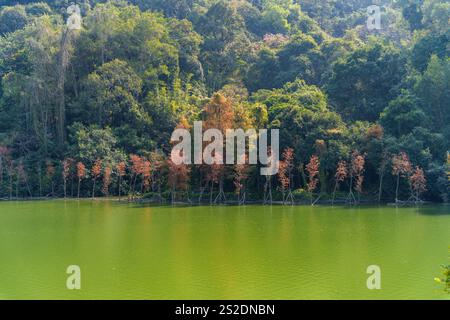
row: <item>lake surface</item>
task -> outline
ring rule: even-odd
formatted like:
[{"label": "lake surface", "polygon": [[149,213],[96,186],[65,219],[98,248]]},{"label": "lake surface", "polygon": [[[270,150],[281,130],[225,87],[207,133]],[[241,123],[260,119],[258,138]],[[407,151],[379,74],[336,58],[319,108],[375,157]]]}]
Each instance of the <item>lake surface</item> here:
[{"label": "lake surface", "polygon": [[[331,299],[450,299],[433,279],[440,274],[440,265],[448,262],[448,248],[450,244],[450,207],[440,206],[417,208],[369,207],[354,208],[344,207],[266,207],[262,206],[228,207],[158,207],[103,201],[59,201],[42,202],[0,202],[0,299],[32,298],[43,299]],[[66,285],[68,265],[78,265],[81,269],[81,290],[67,290]],[[381,290],[367,290],[368,265],[378,265],[381,269]]]}]

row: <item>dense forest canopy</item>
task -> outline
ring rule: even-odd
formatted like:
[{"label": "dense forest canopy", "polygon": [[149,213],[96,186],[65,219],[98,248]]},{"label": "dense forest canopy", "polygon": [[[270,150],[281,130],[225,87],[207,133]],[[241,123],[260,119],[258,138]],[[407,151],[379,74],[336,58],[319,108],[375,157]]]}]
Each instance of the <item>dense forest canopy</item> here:
[{"label": "dense forest canopy", "polygon": [[[0,196],[54,196],[68,193],[66,183],[76,184],[84,196],[103,188],[103,193],[137,192],[186,190],[203,193],[206,188],[213,194],[215,185],[219,193],[241,193],[244,186],[249,194],[260,194],[270,183],[283,196],[317,192],[328,194],[353,187],[359,198],[390,200],[409,197],[410,193],[434,201],[449,201],[450,98],[450,0],[166,0],[98,1],[92,0],[4,1],[0,2]],[[278,177],[266,182],[251,168],[178,168],[166,160],[171,148],[170,137],[176,126],[189,128],[196,119],[214,123],[220,113],[223,127],[279,128],[284,165]],[[76,31],[67,27],[67,9],[74,2],[81,8],[82,28]],[[375,3],[381,9],[381,29],[367,29],[367,8]]]}]

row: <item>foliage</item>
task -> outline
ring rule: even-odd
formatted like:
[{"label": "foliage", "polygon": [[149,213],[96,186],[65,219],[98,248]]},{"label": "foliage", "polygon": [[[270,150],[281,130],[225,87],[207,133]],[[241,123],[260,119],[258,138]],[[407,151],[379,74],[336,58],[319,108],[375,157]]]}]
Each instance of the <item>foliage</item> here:
[{"label": "foliage", "polygon": [[[283,1],[267,0],[179,0],[129,1],[87,0],[79,1],[83,23],[81,30],[69,30],[66,25],[68,0],[0,3],[0,196],[9,198],[39,196],[73,196],[77,187],[79,197],[95,195],[137,195],[150,191],[156,200],[172,193],[173,200],[190,199],[189,193],[209,190],[211,202],[224,200],[226,194],[237,195],[240,203],[252,195],[272,199],[272,186],[277,200],[284,194],[304,200],[320,188],[320,195],[335,194],[350,183],[350,191],[371,199],[398,200],[411,194],[413,200],[450,201],[447,154],[450,149],[450,60],[449,24],[450,8],[448,0],[381,0],[382,30],[369,31],[366,27],[367,8],[374,1],[364,0]],[[174,167],[168,160],[171,132],[182,122],[189,128],[197,120],[205,121],[205,128],[256,128],[280,129],[280,150],[289,150],[281,164],[281,179],[261,178],[255,169],[247,164],[238,166],[224,165]],[[102,164],[100,172],[93,170],[99,160]]]}]

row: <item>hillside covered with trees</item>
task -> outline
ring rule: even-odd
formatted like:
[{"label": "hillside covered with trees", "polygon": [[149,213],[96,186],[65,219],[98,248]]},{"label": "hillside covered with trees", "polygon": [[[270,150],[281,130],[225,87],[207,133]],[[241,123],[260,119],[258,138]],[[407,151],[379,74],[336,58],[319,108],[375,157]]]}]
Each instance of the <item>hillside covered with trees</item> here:
[{"label": "hillside covered with trees", "polygon": [[[141,195],[175,200],[196,199],[219,203],[226,199],[251,200],[292,200],[344,199],[355,204],[363,199],[380,201],[409,200],[450,201],[450,193],[450,6],[450,0],[189,0],[75,1],[81,7],[82,29],[74,30],[67,27],[69,1],[0,1],[0,198]],[[170,138],[175,127],[190,128],[195,120],[203,120],[211,128],[280,128],[281,162],[279,174],[271,178],[260,176],[257,168],[247,165],[177,166],[167,159],[171,149]],[[381,30],[367,30],[367,9],[373,2],[381,8]]]}]

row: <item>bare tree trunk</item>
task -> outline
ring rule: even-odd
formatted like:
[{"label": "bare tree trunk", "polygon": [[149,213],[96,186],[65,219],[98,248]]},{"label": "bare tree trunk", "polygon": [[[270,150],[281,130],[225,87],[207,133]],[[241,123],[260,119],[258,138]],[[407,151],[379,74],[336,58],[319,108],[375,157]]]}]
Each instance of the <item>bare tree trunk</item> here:
[{"label": "bare tree trunk", "polygon": [[38,176],[39,182],[39,197],[42,197],[42,171],[40,163],[39,162],[38,174],[39,178]]},{"label": "bare tree trunk", "polygon": [[12,177],[12,172],[10,172],[9,175],[9,198],[11,201],[12,197],[13,186]]},{"label": "bare tree trunk", "polygon": [[94,177],[93,182],[92,197],[93,200],[95,197],[95,192],[96,180]]},{"label": "bare tree trunk", "polygon": [[380,174],[379,189],[378,196],[378,200],[379,204],[381,202],[382,194],[382,188],[384,176],[384,172],[383,170]]},{"label": "bare tree trunk", "polygon": [[73,198],[74,194],[74,183],[73,179],[74,181],[72,174],[71,177],[71,181],[70,179],[71,188],[70,195],[71,193],[71,198]]},{"label": "bare tree trunk", "polygon": [[272,195],[271,180],[271,176],[266,176],[266,180],[264,188],[264,198],[263,203],[265,204],[270,203],[271,206],[273,201],[272,199]]},{"label": "bare tree trunk", "polygon": [[350,182],[350,188],[348,198],[350,204],[356,204],[356,199],[354,195],[353,188],[353,175],[351,175]]},{"label": "bare tree trunk", "polygon": [[66,187],[67,185],[66,179],[62,179],[65,181],[63,181],[64,195],[64,199],[68,198],[67,197]]},{"label": "bare tree trunk", "polygon": [[398,203],[398,198],[399,186],[400,176],[398,173],[397,178],[396,189],[395,202]]},{"label": "bare tree trunk", "polygon": [[211,181],[210,196],[210,205],[214,204],[213,203],[213,197],[214,183],[215,182]]},{"label": "bare tree trunk", "polygon": [[226,202],[226,197],[223,188],[223,180],[221,177],[221,180],[219,182],[219,192],[214,201],[214,203],[217,203]]},{"label": "bare tree trunk", "polygon": [[118,187],[118,191],[119,201],[121,201],[121,186],[122,178],[123,177],[119,176]]},{"label": "bare tree trunk", "polygon": [[333,193],[332,200],[332,206],[334,206],[335,197],[338,185],[338,182],[336,181]]}]

